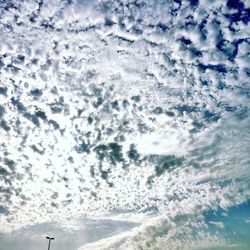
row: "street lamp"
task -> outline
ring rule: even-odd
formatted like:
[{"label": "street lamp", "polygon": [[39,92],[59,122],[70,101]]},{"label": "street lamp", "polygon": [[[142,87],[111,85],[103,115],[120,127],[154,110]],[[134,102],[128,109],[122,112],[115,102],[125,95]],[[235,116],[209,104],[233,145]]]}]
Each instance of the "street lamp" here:
[{"label": "street lamp", "polygon": [[50,246],[51,240],[55,240],[54,239],[53,237],[48,237],[48,236],[45,238],[49,240],[48,249],[49,250],[50,250]]}]

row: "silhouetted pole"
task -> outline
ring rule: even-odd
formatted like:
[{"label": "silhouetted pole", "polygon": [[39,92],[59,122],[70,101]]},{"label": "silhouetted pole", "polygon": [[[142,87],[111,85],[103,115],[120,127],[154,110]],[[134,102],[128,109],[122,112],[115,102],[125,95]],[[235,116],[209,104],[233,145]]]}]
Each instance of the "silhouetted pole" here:
[{"label": "silhouetted pole", "polygon": [[54,238],[46,236],[48,237],[45,237],[49,240],[48,249],[49,250],[50,250],[50,246],[51,240],[54,240]]}]

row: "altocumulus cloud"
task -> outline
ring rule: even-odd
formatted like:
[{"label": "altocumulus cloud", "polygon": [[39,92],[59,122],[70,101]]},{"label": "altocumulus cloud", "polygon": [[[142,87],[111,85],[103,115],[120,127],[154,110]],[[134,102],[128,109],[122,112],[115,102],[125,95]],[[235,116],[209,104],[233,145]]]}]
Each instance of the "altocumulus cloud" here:
[{"label": "altocumulus cloud", "polygon": [[[217,221],[207,220],[206,212],[225,211],[247,201],[250,196],[249,167],[250,133],[249,122],[250,96],[249,73],[249,2],[204,0],[196,1],[139,1],[110,1],[106,0],[86,1],[44,1],[0,1],[0,149],[0,187],[1,193],[0,216],[0,229],[4,236],[9,231],[14,238],[19,229],[24,234],[35,229],[34,239],[46,233],[40,228],[55,228],[49,231],[59,234],[60,229],[78,236],[69,239],[77,244],[68,246],[75,249],[86,242],[85,249],[173,249],[177,248],[202,249],[213,247],[229,247],[240,242],[216,231],[224,228],[223,219]],[[85,224],[91,224],[90,228],[104,227],[94,238],[85,227],[83,231]],[[3,236],[0,240],[0,249],[8,239]],[[89,236],[81,241],[81,232]]]}]

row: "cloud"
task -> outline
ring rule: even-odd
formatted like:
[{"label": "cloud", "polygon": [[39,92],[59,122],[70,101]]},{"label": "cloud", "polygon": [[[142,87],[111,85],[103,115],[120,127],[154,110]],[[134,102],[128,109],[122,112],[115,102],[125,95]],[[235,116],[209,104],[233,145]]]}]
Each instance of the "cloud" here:
[{"label": "cloud", "polygon": [[[167,223],[173,232],[173,238],[166,230],[163,239],[178,245],[178,223],[174,220],[179,216],[186,216],[197,215],[209,209],[226,208],[249,199],[249,98],[247,53],[249,46],[245,5],[241,9],[242,15],[225,1],[195,1],[134,2],[128,1],[26,1],[22,2],[8,1],[0,5],[0,28],[1,34],[0,61],[2,85],[0,89],[0,128],[1,142],[0,163],[1,185],[4,196],[1,230],[4,231],[53,220],[59,222],[79,214],[94,218],[104,214],[114,215],[116,211],[156,215],[163,221],[156,225],[158,231]],[[157,244],[162,247],[161,238],[146,227],[143,232],[157,239]],[[123,237],[121,246],[134,243]],[[180,228],[187,231],[187,243],[190,228]],[[143,244],[144,236],[135,244]]]}]

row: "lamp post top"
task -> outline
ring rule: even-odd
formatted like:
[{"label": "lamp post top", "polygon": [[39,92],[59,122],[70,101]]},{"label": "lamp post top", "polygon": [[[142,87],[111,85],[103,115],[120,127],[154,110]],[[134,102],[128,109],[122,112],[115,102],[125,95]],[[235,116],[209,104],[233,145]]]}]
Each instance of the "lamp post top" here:
[{"label": "lamp post top", "polygon": [[51,237],[46,236],[46,238],[50,240],[55,240],[53,239],[55,238]]}]

